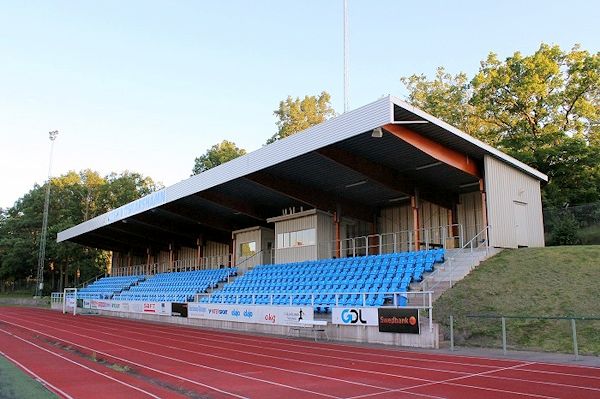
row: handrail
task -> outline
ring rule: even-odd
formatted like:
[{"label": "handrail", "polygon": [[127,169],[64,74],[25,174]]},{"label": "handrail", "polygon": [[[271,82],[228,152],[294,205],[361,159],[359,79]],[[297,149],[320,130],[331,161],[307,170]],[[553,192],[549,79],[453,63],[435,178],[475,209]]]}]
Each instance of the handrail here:
[{"label": "handrail", "polygon": [[[485,239],[481,242],[485,242],[486,254],[489,254],[489,235],[488,233],[491,226],[487,225],[478,233],[473,237],[458,250],[457,254],[465,253],[468,248],[469,252],[473,252],[474,248],[473,244],[479,241],[479,239],[485,232]],[[423,280],[421,284],[422,289],[433,290],[441,284],[442,280],[438,280],[437,282],[432,285],[428,285],[428,282],[435,279],[437,275],[441,273],[441,269],[437,268],[425,278]],[[456,254],[454,256],[448,258],[449,265],[450,283],[450,287],[454,286],[453,285],[452,276],[453,267],[453,261],[455,260]],[[478,244],[475,248],[476,249],[480,247]]]},{"label": "handrail", "polygon": [[235,263],[235,267],[238,267],[243,264],[246,263],[252,259],[256,258],[258,255],[263,254],[265,250],[261,250],[252,255],[244,258],[242,261]]},{"label": "handrail", "polygon": [[84,282],[77,285],[75,288],[82,288],[91,281],[93,280],[96,281],[102,276],[102,277],[106,277],[107,275],[106,271],[105,273],[102,273],[93,277],[92,277]]}]

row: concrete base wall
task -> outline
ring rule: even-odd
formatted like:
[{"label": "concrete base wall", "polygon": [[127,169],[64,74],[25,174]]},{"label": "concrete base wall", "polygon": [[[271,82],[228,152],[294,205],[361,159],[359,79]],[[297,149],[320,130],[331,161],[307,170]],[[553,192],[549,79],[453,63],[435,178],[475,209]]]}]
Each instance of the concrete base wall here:
[{"label": "concrete base wall", "polygon": [[[328,325],[326,329],[329,339],[333,341],[380,344],[424,348],[439,348],[439,327],[434,322],[432,332],[427,325],[421,325],[421,334],[380,333],[377,326],[360,326]],[[116,312],[100,310],[95,310],[94,313],[107,316],[175,324],[227,330],[296,337],[298,336],[298,331],[291,331],[289,326],[233,322],[235,321],[226,321],[153,315],[138,313]],[[301,337],[313,338],[313,333],[308,330],[302,332]],[[323,334],[318,332],[318,337],[324,339]]]},{"label": "concrete base wall", "polygon": [[9,297],[0,298],[0,304],[7,305],[25,306],[44,307],[48,307],[50,304],[50,298],[27,298],[29,297],[21,298]]}]

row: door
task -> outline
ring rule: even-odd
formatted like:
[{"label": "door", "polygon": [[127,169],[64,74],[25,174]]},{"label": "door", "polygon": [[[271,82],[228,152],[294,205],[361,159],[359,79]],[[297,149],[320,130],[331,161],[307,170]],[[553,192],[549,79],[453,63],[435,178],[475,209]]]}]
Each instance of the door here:
[{"label": "door", "polygon": [[515,232],[516,237],[516,241],[517,247],[525,247],[529,246],[528,228],[527,224],[528,204],[523,202],[518,201],[514,201]]}]

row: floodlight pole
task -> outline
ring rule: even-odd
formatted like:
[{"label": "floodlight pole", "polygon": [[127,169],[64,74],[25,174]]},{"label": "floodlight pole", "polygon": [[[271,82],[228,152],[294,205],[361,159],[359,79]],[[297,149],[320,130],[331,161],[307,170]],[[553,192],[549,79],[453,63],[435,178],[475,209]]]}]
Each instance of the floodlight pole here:
[{"label": "floodlight pole", "polygon": [[349,65],[349,53],[348,30],[348,0],[343,0],[344,16],[344,25],[343,29],[344,35],[344,113],[348,112],[349,104]]},{"label": "floodlight pole", "polygon": [[48,222],[49,203],[51,182],[51,173],[53,153],[54,142],[58,134],[57,130],[49,131],[49,138],[51,143],[48,173],[48,177],[46,185],[45,200],[44,204],[42,230],[40,237],[40,243],[38,259],[38,264],[36,282],[36,288],[35,297],[41,297],[43,293],[43,284],[44,286],[43,278],[45,257],[46,241]]}]

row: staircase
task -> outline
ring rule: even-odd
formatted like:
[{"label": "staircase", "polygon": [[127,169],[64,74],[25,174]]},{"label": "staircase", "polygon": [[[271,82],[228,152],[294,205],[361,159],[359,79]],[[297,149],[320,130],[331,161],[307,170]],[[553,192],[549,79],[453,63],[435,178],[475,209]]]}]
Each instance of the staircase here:
[{"label": "staircase", "polygon": [[437,266],[435,271],[424,277],[424,280],[413,287],[416,290],[429,291],[433,292],[432,296],[433,300],[437,299],[442,293],[453,286],[456,282],[461,280],[483,261],[499,253],[503,249],[486,247],[480,247],[471,249],[467,248],[447,250],[445,256],[445,262]]}]

